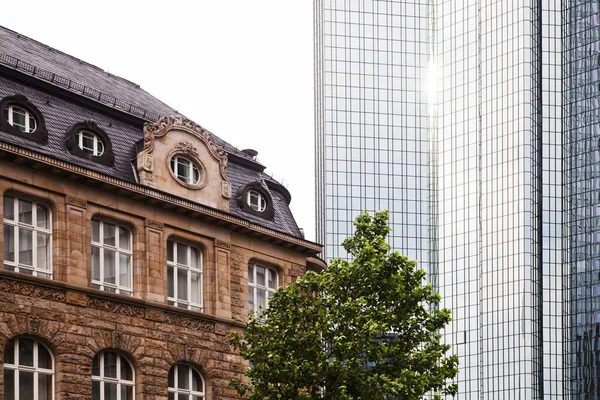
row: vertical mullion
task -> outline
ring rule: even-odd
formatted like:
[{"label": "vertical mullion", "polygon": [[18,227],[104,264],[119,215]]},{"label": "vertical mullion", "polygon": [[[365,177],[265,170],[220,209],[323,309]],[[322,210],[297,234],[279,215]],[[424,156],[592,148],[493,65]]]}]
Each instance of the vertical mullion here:
[{"label": "vertical mullion", "polygon": [[116,372],[117,380],[116,384],[117,392],[117,400],[121,400],[121,396],[120,385],[121,378],[120,374],[121,370],[121,358],[119,353],[117,353],[116,356],[116,366],[117,370]]},{"label": "vertical mullion", "polygon": [[39,345],[37,341],[34,341],[33,346],[33,365],[34,369],[33,378],[33,394],[34,396],[33,400],[38,400],[38,394],[39,390],[38,385],[39,385],[38,380],[39,376],[38,369],[38,345]]},{"label": "vertical mullion", "polygon": [[[103,221],[99,221],[98,226],[99,224],[99,245],[100,243],[99,250],[100,257],[99,264],[99,269],[100,275],[99,277],[101,289],[103,290],[105,289],[104,284],[104,247],[103,232],[103,228],[104,224]],[[103,359],[103,357],[100,358]]]},{"label": "vertical mullion", "polygon": [[188,297],[188,308],[192,309],[191,308],[192,302],[191,281],[192,266],[191,261],[191,246],[187,246],[187,257],[188,263],[187,274],[187,285],[188,291],[187,289]]},{"label": "vertical mullion", "polygon": [[[17,225],[14,226],[14,232],[13,230],[14,238],[14,254],[15,268],[16,272],[20,272],[20,261],[19,244],[20,246],[19,240],[20,226],[19,228],[18,223],[17,221]],[[15,215],[15,219],[18,219],[17,215]]]}]

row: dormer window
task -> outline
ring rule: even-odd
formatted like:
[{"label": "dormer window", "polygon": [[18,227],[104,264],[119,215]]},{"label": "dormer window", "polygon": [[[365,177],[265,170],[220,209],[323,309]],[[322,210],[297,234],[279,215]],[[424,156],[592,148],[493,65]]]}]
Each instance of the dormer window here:
[{"label": "dormer window", "polygon": [[43,116],[36,106],[29,101],[24,95],[15,95],[6,97],[0,100],[0,130],[14,134],[30,140],[34,140],[40,142],[45,143],[48,136]]},{"label": "dormer window", "polygon": [[184,183],[188,185],[197,185],[200,181],[200,170],[196,164],[187,158],[179,155],[171,156],[170,164],[171,170],[177,179]]},{"label": "dormer window", "polygon": [[101,139],[97,135],[92,132],[84,130],[80,130],[76,133],[76,137],[77,143],[79,148],[85,152],[93,156],[101,156],[104,152],[104,145]]},{"label": "dormer window", "polygon": [[17,129],[22,132],[27,133],[32,133],[36,130],[37,124],[34,116],[26,109],[13,104],[5,106],[4,111],[4,117],[11,126]]},{"label": "dormer window", "polygon": [[249,206],[256,211],[261,212],[262,212],[266,209],[267,203],[265,198],[262,194],[257,191],[253,190],[248,190],[247,195],[247,201]]},{"label": "dormer window", "polygon": [[66,145],[72,154],[85,158],[96,163],[100,163],[108,165],[113,165],[114,159],[110,138],[102,128],[93,120],[88,120],[83,122],[77,123],[70,127],[66,132]]}]

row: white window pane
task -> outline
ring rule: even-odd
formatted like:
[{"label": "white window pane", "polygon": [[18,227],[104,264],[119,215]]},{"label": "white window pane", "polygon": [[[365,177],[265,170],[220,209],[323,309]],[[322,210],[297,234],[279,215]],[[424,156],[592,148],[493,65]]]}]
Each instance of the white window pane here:
[{"label": "white window pane", "polygon": [[131,250],[131,236],[130,231],[122,227],[119,227],[119,248],[127,250]]},{"label": "white window pane", "polygon": [[92,400],[101,400],[100,393],[100,387],[101,383],[98,381],[92,381]]},{"label": "white window pane", "polygon": [[265,309],[266,307],[266,294],[264,290],[260,290],[258,289],[256,290],[257,294],[256,305],[260,308]]},{"label": "white window pane", "polygon": [[91,271],[92,279],[93,280],[99,281],[100,279],[100,249],[96,247],[92,247]]},{"label": "white window pane", "polygon": [[49,211],[47,207],[39,204],[36,205],[37,216],[36,214],[37,222],[37,227],[45,229],[49,229]]},{"label": "white window pane", "polygon": [[24,366],[34,366],[33,361],[34,343],[33,339],[26,338],[20,337],[18,344],[19,365]]},{"label": "white window pane", "polygon": [[32,231],[24,229],[19,229],[19,263],[31,266],[33,265],[33,245],[32,241],[33,235]]},{"label": "white window pane", "polygon": [[111,284],[116,284],[115,267],[115,258],[116,254],[113,252],[105,250],[104,253],[104,282]]},{"label": "white window pane", "polygon": [[14,257],[15,255],[14,230],[16,229],[12,226],[8,225],[4,225],[4,241],[3,245],[4,255],[4,261],[15,261]]},{"label": "white window pane", "polygon": [[177,244],[177,263],[180,264],[184,265],[188,265],[187,254],[187,252],[188,246],[178,243]]},{"label": "white window pane", "polygon": [[191,248],[191,259],[190,266],[197,269],[200,269],[200,255],[199,250],[195,248]]},{"label": "white window pane", "polygon": [[168,265],[167,269],[168,291],[168,297],[174,298],[174,268]]},{"label": "white window pane", "polygon": [[4,196],[3,203],[3,216],[5,220],[14,220],[14,200],[13,198],[8,196]]},{"label": "white window pane", "polygon": [[97,243],[100,242],[100,222],[96,220],[92,220],[92,241],[97,242]]},{"label": "white window pane", "polygon": [[121,388],[121,395],[120,400],[132,400],[133,398],[133,387],[131,386],[126,386],[122,385]]},{"label": "white window pane", "polygon": [[97,353],[94,357],[92,361],[92,376],[100,376],[100,353]]},{"label": "white window pane", "polygon": [[201,392],[204,390],[201,378],[197,371],[196,372],[193,368],[192,371],[192,390],[194,391]]},{"label": "white window pane", "polygon": [[38,400],[48,400],[52,399],[52,376],[44,374],[38,374]]},{"label": "white window pane", "polygon": [[104,351],[104,376],[106,377],[117,378],[117,353],[109,351]]},{"label": "white window pane", "polygon": [[104,244],[112,246],[116,246],[115,229],[115,225],[106,223],[104,223],[103,226],[103,230]]},{"label": "white window pane", "polygon": [[170,261],[174,261],[174,251],[173,246],[174,248],[174,242],[169,240],[167,243],[167,260]]},{"label": "white window pane", "polygon": [[131,272],[131,259],[129,255],[119,254],[119,279],[120,285],[126,287],[131,288],[131,283],[130,278]]},{"label": "white window pane", "polygon": [[277,276],[274,270],[270,269],[268,269],[268,287],[271,288],[275,289],[277,284]]},{"label": "white window pane", "polygon": [[50,244],[49,235],[41,233],[37,233],[37,268],[45,270],[49,270],[49,266]]},{"label": "white window pane", "polygon": [[15,376],[14,370],[10,370],[6,369],[4,371],[4,399],[7,400],[13,400],[15,399],[14,394],[15,389],[14,385],[15,379],[14,374]]},{"label": "white window pane", "polygon": [[4,357],[4,362],[9,364],[13,364],[15,363],[14,356],[14,352],[15,340],[11,340],[5,347]]},{"label": "white window pane", "polygon": [[254,310],[255,303],[254,298],[254,288],[250,288],[248,295],[248,308],[249,312],[253,312]]},{"label": "white window pane", "polygon": [[198,273],[191,272],[191,301],[196,304],[201,304],[201,275]]},{"label": "white window pane", "polygon": [[259,285],[265,286],[265,269],[264,267],[256,266],[256,283]]},{"label": "white window pane", "polygon": [[183,389],[189,389],[189,370],[187,366],[185,365],[179,364],[178,367],[178,388]]},{"label": "white window pane", "polygon": [[31,225],[32,223],[32,203],[27,201],[22,200],[18,200],[18,204],[19,222]]},{"label": "white window pane", "polygon": [[248,279],[249,283],[254,283],[254,267],[252,264],[248,264]]},{"label": "white window pane", "polygon": [[115,383],[111,383],[105,382],[104,385],[104,400],[117,400],[117,386]]},{"label": "white window pane", "polygon": [[46,347],[38,343],[38,368],[51,369],[52,369],[52,359],[49,352],[46,348]]},{"label": "white window pane", "polygon": [[177,288],[178,294],[177,296],[179,300],[188,300],[187,276],[187,272],[188,271],[179,269],[178,271],[177,282]]},{"label": "white window pane", "polygon": [[34,387],[34,373],[32,372],[19,371],[19,400],[33,399]]},{"label": "white window pane", "polygon": [[132,381],[133,379],[133,373],[130,364],[125,360],[124,360],[122,356],[120,361],[121,367],[121,379],[123,380]]}]

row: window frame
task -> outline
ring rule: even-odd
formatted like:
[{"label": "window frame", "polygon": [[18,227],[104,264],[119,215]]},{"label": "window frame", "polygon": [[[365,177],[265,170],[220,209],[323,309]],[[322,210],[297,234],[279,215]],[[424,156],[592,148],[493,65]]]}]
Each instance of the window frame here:
[{"label": "window frame", "polygon": [[[169,238],[167,241],[167,304],[172,306],[201,312],[204,310],[203,301],[204,290],[203,286],[204,282],[203,270],[204,252],[201,246],[192,245],[176,238]],[[188,300],[178,299],[178,289],[177,278],[179,270],[185,270],[187,286]],[[192,297],[192,273],[199,274],[199,303],[193,303],[191,299]],[[177,246],[179,245],[187,247],[186,252],[186,257],[189,264],[182,264],[178,262]],[[199,267],[191,267],[191,260],[192,248],[198,252],[198,263]],[[170,285],[169,284],[169,268],[173,268],[173,296],[169,296]],[[169,260],[169,247],[171,243],[173,260]]]},{"label": "window frame", "polygon": [[[5,97],[0,100],[0,129],[30,140],[36,141],[42,143],[46,143],[48,138],[48,133],[45,125],[45,121],[42,114],[36,106],[28,100],[28,98],[20,94]],[[36,125],[34,130],[29,132],[24,132],[19,128],[10,123],[13,119],[12,113],[9,107],[15,107],[24,110],[28,115],[34,119]],[[26,128],[30,123],[29,118],[26,118]]]},{"label": "window frame", "polygon": [[[6,259],[7,255],[5,250],[4,253],[3,268],[6,270],[12,270],[6,266],[12,267],[14,272],[35,276],[40,276],[45,278],[52,279],[53,275],[53,238],[52,209],[46,204],[29,198],[16,195],[5,194],[3,197],[3,207],[6,208],[6,198],[13,198],[13,220],[8,219],[5,214],[3,208],[3,230],[7,227],[12,227],[13,231],[14,260],[10,261]],[[20,262],[20,253],[19,246],[21,230],[32,232],[31,253],[32,251],[32,265],[30,266]],[[47,269],[42,269],[38,267],[38,235],[43,235],[47,237],[47,253],[46,257]],[[19,221],[19,201],[31,203],[32,224],[29,224]],[[39,227],[37,219],[37,205],[47,208],[47,228]],[[3,244],[6,249],[6,235]],[[22,271],[31,271],[31,274]]]},{"label": "window frame", "polygon": [[[99,157],[103,155],[106,149],[104,142],[101,137],[97,134],[90,130],[84,129],[80,129],[75,132],[76,141],[78,148],[93,157]],[[84,146],[84,136],[93,141],[93,146],[91,149]],[[99,149],[99,143],[101,146],[101,152]]]},{"label": "window frame", "polygon": [[[177,395],[178,399],[182,399],[182,396],[187,396],[188,400],[192,400],[198,398],[205,400],[207,399],[207,388],[206,381],[203,375],[197,368],[190,364],[186,363],[176,363],[171,366],[168,373],[170,375],[173,370],[174,372],[174,388],[168,382],[168,391],[169,399],[171,399],[170,394]],[[188,380],[190,389],[178,388],[178,380],[175,374],[178,369],[180,365],[184,366],[188,368]],[[193,370],[197,373],[201,379],[203,391],[201,392],[195,391],[191,389],[192,375]]]},{"label": "window frame", "polygon": [[[178,181],[190,186],[198,186],[202,181],[202,176],[203,170],[190,158],[180,154],[173,154],[169,160],[169,167],[172,173]],[[187,181],[183,179],[179,174],[179,160],[185,161],[189,164],[188,167],[191,173],[191,177],[188,178],[193,178],[194,173],[198,173],[197,174],[198,179],[194,181]]]},{"label": "window frame", "polygon": [[[14,390],[13,394],[15,400],[20,400],[20,389],[19,385],[20,375],[23,372],[33,373],[33,380],[34,384],[33,391],[34,398],[29,400],[38,400],[39,396],[39,378],[40,374],[50,376],[50,390],[51,396],[49,400],[55,399],[55,357],[51,349],[35,337],[25,336],[21,335],[9,340],[5,346],[4,353],[6,358],[6,348],[11,341],[14,342],[13,349],[13,353],[14,359],[12,365],[4,360],[4,373],[3,384],[6,392],[6,370],[10,370],[14,371]],[[33,366],[19,365],[19,343],[22,338],[33,340]],[[51,369],[39,368],[39,345],[44,347],[50,356]]]},{"label": "window frame", "polygon": [[[38,124],[34,114],[25,107],[18,104],[12,103],[4,105],[4,109],[7,113],[6,118],[8,123],[14,128],[20,131],[25,134],[32,134],[36,131]],[[14,118],[14,109],[22,110],[25,121],[25,126],[19,125],[15,125]],[[31,120],[35,123],[33,129],[30,128]],[[22,126],[25,130],[20,129]]]},{"label": "window frame", "polygon": [[[265,306],[262,311],[266,310],[269,306],[269,299],[272,295],[279,287],[279,272],[277,268],[253,261],[248,263],[248,312],[257,315],[262,310],[260,310],[256,300],[258,297],[258,291],[265,291]],[[265,284],[263,285],[258,284],[256,278],[257,267],[265,269]],[[269,288],[268,283],[268,273],[271,272],[275,275],[275,288]],[[252,309],[250,309],[250,294],[251,290],[254,300]],[[253,266],[253,271],[251,277],[250,270],[250,266]]]},{"label": "window frame", "polygon": [[[261,213],[265,211],[267,207],[268,203],[266,198],[262,193],[258,191],[253,189],[249,189],[247,192],[247,202],[249,206],[257,212]],[[253,204],[251,200],[253,196],[256,197],[258,204]]]},{"label": "window frame", "polygon": [[[128,357],[119,351],[111,350],[100,350],[93,358],[99,357],[99,369],[100,375],[94,375],[93,368],[92,369],[92,398],[94,398],[94,386],[93,382],[100,382],[98,397],[101,400],[105,400],[105,383],[116,384],[117,388],[117,398],[121,399],[121,386],[132,387],[132,396],[131,400],[135,400],[135,395],[136,371],[133,365],[130,361]],[[109,352],[115,354],[117,358],[116,371],[117,377],[115,378],[104,376],[104,368],[105,354]],[[122,370],[121,365],[123,361],[127,363],[132,373],[132,380],[126,380],[121,377]]]},{"label": "window frame", "polygon": [[[91,253],[90,262],[90,281],[93,288],[113,293],[133,296],[133,230],[127,225],[97,217],[91,218],[90,241],[90,249]],[[115,284],[105,282],[105,268],[104,259],[106,251],[110,251],[115,253]],[[128,274],[131,287],[127,287],[120,284],[120,255],[127,255],[130,261]],[[104,224],[114,225],[115,229],[115,246],[104,244]],[[93,248],[99,248],[99,279],[95,280],[93,276]],[[129,234],[129,249],[119,247],[120,241],[119,229],[125,229]],[[94,222],[98,222],[98,237],[99,241],[94,241]],[[107,288],[115,290],[107,290]]]}]

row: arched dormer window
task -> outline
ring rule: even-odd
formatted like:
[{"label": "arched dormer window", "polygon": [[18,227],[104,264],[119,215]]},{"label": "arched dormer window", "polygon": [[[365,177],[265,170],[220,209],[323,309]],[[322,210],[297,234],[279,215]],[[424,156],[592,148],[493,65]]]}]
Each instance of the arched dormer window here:
[{"label": "arched dormer window", "polygon": [[107,134],[93,120],[89,120],[84,122],[75,124],[66,131],[66,140],[67,148],[74,154],[99,163],[110,165],[114,163],[114,158],[111,141]]},{"label": "arched dormer window", "polygon": [[33,140],[41,142],[46,142],[48,136],[43,117],[41,113],[25,96],[19,95],[4,97],[0,102],[0,129]]},{"label": "arched dormer window", "polygon": [[240,208],[245,212],[268,219],[272,219],[274,215],[273,200],[268,191],[262,186],[260,182],[252,182],[240,188],[237,193],[237,201]]}]

